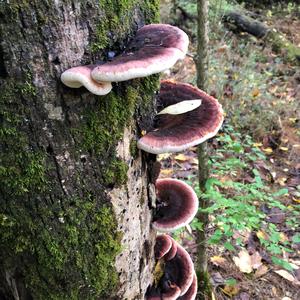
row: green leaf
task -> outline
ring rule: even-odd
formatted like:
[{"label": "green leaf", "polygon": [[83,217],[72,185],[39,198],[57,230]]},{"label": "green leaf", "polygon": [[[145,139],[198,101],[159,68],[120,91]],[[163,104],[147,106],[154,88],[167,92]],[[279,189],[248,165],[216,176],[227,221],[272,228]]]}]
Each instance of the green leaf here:
[{"label": "green leaf", "polygon": [[271,257],[273,263],[278,265],[289,271],[293,271],[293,267],[286,261],[282,259],[278,258],[274,256]]},{"label": "green leaf", "polygon": [[237,284],[237,280],[233,278],[230,278],[225,280],[225,284],[231,286],[235,286]]},{"label": "green leaf", "polygon": [[224,245],[225,248],[230,251],[234,251],[235,249],[231,243],[227,242],[225,242]]},{"label": "green leaf", "polygon": [[298,233],[294,235],[292,239],[293,242],[296,243],[300,243],[300,234]]},{"label": "green leaf", "polygon": [[281,189],[272,195],[275,197],[277,197],[288,194],[288,189],[286,188],[282,188],[284,189]]}]

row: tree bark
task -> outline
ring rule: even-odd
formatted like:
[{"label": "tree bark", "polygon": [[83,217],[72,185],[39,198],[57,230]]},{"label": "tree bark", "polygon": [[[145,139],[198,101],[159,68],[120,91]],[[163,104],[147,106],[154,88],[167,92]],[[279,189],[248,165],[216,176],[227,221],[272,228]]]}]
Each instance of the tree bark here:
[{"label": "tree bark", "polygon": [[[197,81],[197,86],[201,89],[207,91],[208,56],[208,10],[209,0],[197,0],[197,54],[196,59]],[[206,232],[209,221],[207,212],[199,211],[197,215],[198,220],[203,224],[202,230],[197,232],[196,238],[197,242],[197,252],[196,267],[198,278],[198,287],[199,293],[198,299],[205,299],[210,298],[210,289],[209,278],[207,270],[207,247]],[[202,193],[205,193],[205,185],[209,175],[207,141],[198,146],[198,150],[199,172],[198,170],[200,195],[199,197],[199,207],[205,210],[208,206],[208,200],[201,196]]]},{"label": "tree bark", "polygon": [[158,1],[109,0],[23,1],[12,0],[0,2],[0,163],[0,299],[143,299],[147,287],[152,279],[154,233],[150,229],[151,214],[150,199],[150,156],[142,155],[136,148],[136,140],[141,129],[148,129],[154,109],[153,96],[158,84],[158,76],[115,84],[111,93],[102,97],[93,95],[83,88],[70,90],[60,82],[60,74],[70,67],[107,60],[109,52],[120,53],[139,27],[158,20]]}]

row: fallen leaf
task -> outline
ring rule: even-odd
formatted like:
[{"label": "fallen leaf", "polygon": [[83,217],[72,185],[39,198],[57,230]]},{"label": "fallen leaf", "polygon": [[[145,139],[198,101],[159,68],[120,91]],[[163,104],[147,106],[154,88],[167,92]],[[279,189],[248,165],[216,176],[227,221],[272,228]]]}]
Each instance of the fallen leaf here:
[{"label": "fallen leaf", "polygon": [[287,178],[285,177],[281,177],[277,179],[276,182],[277,184],[278,182],[280,186],[285,186],[285,184],[287,180]]},{"label": "fallen leaf", "polygon": [[255,278],[257,278],[261,277],[267,273],[269,269],[268,268],[266,265],[261,265],[256,271],[254,275]]},{"label": "fallen leaf", "polygon": [[265,148],[262,148],[263,151],[267,154],[272,154],[273,153],[273,149],[269,147]]},{"label": "fallen leaf", "polygon": [[238,255],[239,255],[238,257],[234,256],[233,259],[233,260],[236,265],[240,270],[241,272],[246,273],[251,273],[253,269],[252,266],[251,262],[251,258],[248,252],[244,249],[240,251]]},{"label": "fallen leaf", "polygon": [[255,251],[251,256],[251,264],[253,269],[258,269],[262,264],[261,259],[262,261],[262,258],[258,251]]},{"label": "fallen leaf", "polygon": [[279,270],[273,271],[282,277],[286,279],[291,282],[295,281],[295,279],[293,275],[291,275],[288,271],[281,269],[283,270]]},{"label": "fallen leaf", "polygon": [[162,170],[161,170],[160,174],[163,175],[171,175],[173,173],[173,169],[164,169]]},{"label": "fallen leaf", "polygon": [[239,290],[237,286],[235,284],[234,286],[230,285],[224,285],[226,286],[222,289],[221,287],[221,291],[227,295],[227,296],[232,297],[238,294]]},{"label": "fallen leaf", "polygon": [[258,88],[254,88],[252,92],[252,96],[255,97],[257,97],[260,93],[259,89]]},{"label": "fallen leaf", "polygon": [[214,265],[219,266],[224,266],[227,262],[228,261],[224,258],[219,256],[214,256],[210,258],[210,260]]},{"label": "fallen leaf", "polygon": [[175,156],[174,159],[180,161],[186,161],[190,159],[190,158],[183,154],[179,154]]},{"label": "fallen leaf", "polygon": [[263,230],[259,230],[256,234],[259,239],[261,239],[268,240],[268,236]]},{"label": "fallen leaf", "polygon": [[163,114],[167,114],[176,115],[185,113],[193,110],[197,108],[201,105],[202,100],[200,99],[194,99],[190,100],[185,100],[172,105],[168,106],[156,114],[158,115]]},{"label": "fallen leaf", "polygon": [[251,146],[256,147],[260,147],[264,144],[260,143],[253,143],[253,145]]},{"label": "fallen leaf", "polygon": [[279,147],[280,150],[284,151],[288,151],[290,149],[287,147]]},{"label": "fallen leaf", "polygon": [[283,233],[281,231],[280,236],[280,241],[284,243],[284,242],[288,242],[289,240],[287,236]]}]

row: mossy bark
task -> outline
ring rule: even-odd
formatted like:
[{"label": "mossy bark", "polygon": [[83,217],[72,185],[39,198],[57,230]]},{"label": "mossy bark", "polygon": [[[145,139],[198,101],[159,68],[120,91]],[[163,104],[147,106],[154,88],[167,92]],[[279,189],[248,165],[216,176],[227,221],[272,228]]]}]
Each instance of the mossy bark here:
[{"label": "mossy bark", "polygon": [[70,67],[107,60],[109,50],[120,53],[138,28],[144,24],[157,21],[158,1],[109,0],[23,1],[12,0],[0,2],[0,141],[0,299],[142,299],[151,278],[154,238],[150,229],[151,211],[148,205],[149,172],[147,162],[140,152],[133,149],[140,130],[150,124],[153,107],[153,96],[158,84],[158,76],[115,84],[111,93],[105,97],[95,96],[83,88],[70,90],[60,82],[60,74]]}]

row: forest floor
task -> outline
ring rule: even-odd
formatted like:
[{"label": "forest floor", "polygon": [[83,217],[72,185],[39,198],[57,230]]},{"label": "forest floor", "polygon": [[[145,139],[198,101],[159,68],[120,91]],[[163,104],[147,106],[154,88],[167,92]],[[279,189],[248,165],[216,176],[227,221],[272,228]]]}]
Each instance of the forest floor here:
[{"label": "forest floor", "polygon": [[[209,142],[210,164],[210,178],[205,196],[211,200],[210,215],[210,223],[208,227],[208,267],[211,279],[212,291],[211,299],[233,299],[237,300],[258,299],[266,299],[296,300],[300,299],[300,74],[299,65],[285,62],[284,52],[274,53],[268,45],[246,33],[232,33],[222,25],[222,15],[226,9],[236,9],[226,1],[216,0],[211,2],[209,17],[210,21],[209,68],[209,93],[213,95],[221,102],[226,116],[223,128],[216,137]],[[195,84],[196,80],[196,69],[192,58],[196,48],[195,31],[196,1],[176,1],[164,0],[162,4],[161,16],[163,21],[181,27],[190,35],[191,43],[188,56],[164,77]],[[300,7],[289,5],[285,7],[269,7],[265,9],[252,9],[252,13],[256,15],[269,26],[283,33],[291,42],[300,47]],[[193,186],[198,193],[197,180],[198,164],[196,147],[183,153],[159,155],[162,166],[161,177],[171,177],[184,180]],[[196,255],[195,230],[201,229],[201,224],[195,219],[190,227],[175,233],[174,236],[179,239],[191,254]]]}]

